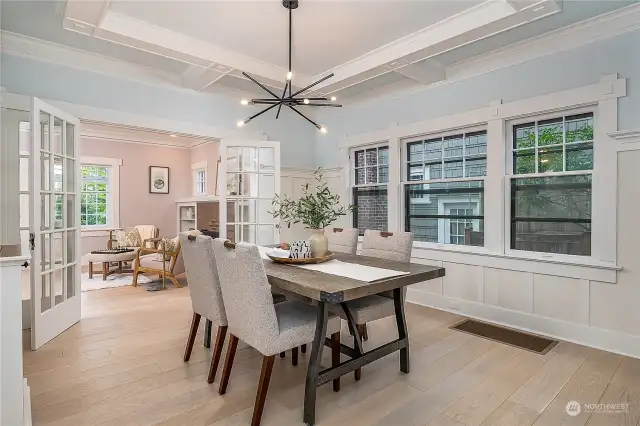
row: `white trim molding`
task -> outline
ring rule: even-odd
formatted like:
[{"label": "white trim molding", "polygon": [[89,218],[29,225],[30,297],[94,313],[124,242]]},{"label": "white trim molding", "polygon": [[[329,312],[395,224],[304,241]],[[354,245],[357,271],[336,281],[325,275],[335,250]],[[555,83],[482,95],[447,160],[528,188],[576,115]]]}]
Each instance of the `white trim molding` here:
[{"label": "white trim molding", "polygon": [[624,130],[613,132],[608,133],[608,136],[612,138],[618,142],[618,151],[629,151],[640,150],[640,129],[636,129],[634,130]]},{"label": "white trim molding", "polygon": [[110,202],[108,206],[109,224],[104,227],[93,227],[89,228],[83,227],[81,230],[82,237],[101,237],[109,235],[109,230],[119,228],[120,220],[120,212],[119,208],[120,200],[120,196],[119,192],[120,186],[120,167],[123,163],[123,160],[118,158],[101,157],[81,156],[80,165],[96,165],[109,167],[109,192]]}]

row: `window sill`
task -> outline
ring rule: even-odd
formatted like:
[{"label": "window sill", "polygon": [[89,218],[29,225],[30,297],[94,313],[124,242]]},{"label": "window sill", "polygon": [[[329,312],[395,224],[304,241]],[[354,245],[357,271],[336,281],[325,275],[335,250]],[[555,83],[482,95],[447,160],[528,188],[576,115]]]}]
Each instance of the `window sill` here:
[{"label": "window sill", "polygon": [[538,254],[517,252],[503,253],[490,252],[485,247],[471,247],[467,246],[455,247],[444,244],[435,244],[415,242],[413,254],[414,258],[487,267],[549,275],[560,276],[580,279],[613,283],[617,282],[617,273],[622,267],[612,263],[598,261],[591,259],[574,259],[570,257],[545,258]]}]

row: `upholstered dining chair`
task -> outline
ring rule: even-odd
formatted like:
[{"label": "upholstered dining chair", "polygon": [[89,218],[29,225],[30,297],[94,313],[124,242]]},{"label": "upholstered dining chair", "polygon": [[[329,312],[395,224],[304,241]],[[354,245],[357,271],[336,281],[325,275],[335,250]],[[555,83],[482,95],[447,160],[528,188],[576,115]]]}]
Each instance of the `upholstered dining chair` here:
[{"label": "upholstered dining chair", "polygon": [[220,285],[213,252],[213,238],[200,235],[194,236],[186,231],[179,236],[193,311],[193,317],[184,357],[185,362],[189,361],[201,317],[218,326],[217,334],[212,354],[212,358],[207,381],[213,384],[221,355],[227,329],[227,319],[221,293]]},{"label": "upholstered dining chair", "polygon": [[[226,393],[238,341],[240,339],[263,354],[263,358],[260,379],[255,402],[251,425],[256,426],[260,424],[274,361],[275,355],[279,353],[313,341],[315,333],[317,309],[311,305],[300,301],[287,301],[274,304],[270,287],[262,259],[256,246],[243,243],[232,244],[222,239],[215,239],[213,248],[228,322],[230,338],[219,388],[220,395]],[[332,358],[334,366],[339,363],[340,346],[339,341],[340,319],[331,315],[327,325],[327,332],[332,335]],[[338,390],[335,385],[339,382],[334,381],[334,390]]]},{"label": "upholstered dining chair", "polygon": [[355,255],[357,250],[358,236],[358,230],[353,228],[325,228],[325,235],[328,240],[329,251],[351,254]]},{"label": "upholstered dining chair", "polygon": [[[366,230],[363,239],[361,255],[403,262],[410,262],[413,243],[413,234],[409,232],[394,233],[371,230]],[[363,340],[369,340],[366,323],[395,315],[393,292],[386,292],[377,295],[373,295],[347,302],[347,305],[353,316],[360,334]],[[346,320],[346,315],[339,305],[330,305],[330,311],[340,316]],[[361,379],[361,370],[359,369],[354,372],[356,381]],[[406,287],[402,289],[406,295]]]}]

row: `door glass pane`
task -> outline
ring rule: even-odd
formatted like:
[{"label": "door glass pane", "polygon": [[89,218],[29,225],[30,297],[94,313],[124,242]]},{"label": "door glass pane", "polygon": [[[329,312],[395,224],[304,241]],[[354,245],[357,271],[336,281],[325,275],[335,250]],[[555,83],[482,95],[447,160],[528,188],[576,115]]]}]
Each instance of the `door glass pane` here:
[{"label": "door glass pane", "polygon": [[41,194],[41,230],[45,230],[49,229],[50,225],[50,194]]},{"label": "door glass pane", "polygon": [[228,201],[227,204],[227,222],[232,223],[241,221],[240,208],[240,201]]},{"label": "door glass pane", "polygon": [[74,160],[67,158],[67,166],[65,170],[64,180],[65,182],[65,191],[70,192],[76,192],[76,169],[75,171],[76,163]]},{"label": "door glass pane", "polygon": [[250,197],[258,197],[258,174],[254,173],[242,173],[242,195]]},{"label": "door glass pane", "polygon": [[64,283],[63,282],[63,277],[64,269],[60,269],[52,272],[52,288],[54,299],[55,306],[61,303],[64,301],[63,288]]},{"label": "door glass pane", "polygon": [[274,210],[270,200],[266,199],[259,199],[258,202],[258,222],[261,224],[268,224],[277,223],[273,216],[268,212]]},{"label": "door glass pane", "polygon": [[234,242],[240,241],[240,226],[242,225],[227,225],[227,239]]},{"label": "door glass pane", "polygon": [[21,244],[22,254],[26,255],[30,253],[30,231],[28,230],[21,230],[20,232]]},{"label": "door glass pane", "polygon": [[64,255],[63,250],[64,245],[63,234],[62,232],[57,232],[52,234],[53,242],[53,254],[55,265],[54,263],[54,268],[60,267],[64,264],[63,255]]},{"label": "door glass pane", "polygon": [[274,235],[275,225],[259,225],[258,229],[257,244],[260,245],[270,245],[275,243],[274,239]]},{"label": "door glass pane", "polygon": [[240,173],[227,173],[227,196],[236,196],[240,195],[240,191],[239,187],[240,183]]},{"label": "door glass pane", "polygon": [[52,197],[54,197],[54,228],[59,229],[64,226],[64,196],[60,194],[56,194]]},{"label": "door glass pane", "polygon": [[20,114],[27,121],[20,121],[19,126],[19,148],[21,152],[27,153],[31,152],[31,139],[30,122],[28,117],[29,113],[25,111],[9,110],[14,114]]},{"label": "door glass pane", "polygon": [[58,156],[54,156],[53,169],[53,183],[54,191],[60,192],[63,191],[63,158]]},{"label": "door glass pane", "polygon": [[42,269],[43,271],[51,269],[51,257],[50,255],[51,251],[51,247],[50,234],[43,234],[41,240],[41,255]]},{"label": "door glass pane", "polygon": [[45,312],[51,308],[51,276],[50,272],[45,274],[42,274],[41,279],[42,292],[41,299],[41,312]]},{"label": "door glass pane", "polygon": [[257,223],[256,200],[243,200],[242,205],[242,223]]},{"label": "door glass pane", "polygon": [[69,228],[75,227],[75,215],[76,211],[75,200],[75,195],[66,195],[66,208],[65,212],[66,220],[66,226]]},{"label": "door glass pane", "polygon": [[243,167],[243,171],[258,171],[258,152],[257,148],[253,147],[244,147],[242,155]]},{"label": "door glass pane", "polygon": [[64,124],[63,120],[59,118],[54,116],[54,131],[52,141],[52,152],[58,154],[62,154],[63,143],[62,138],[62,133]]},{"label": "door glass pane", "polygon": [[76,256],[76,249],[75,244],[76,232],[78,231],[67,231],[67,241],[69,242],[66,246],[66,250],[67,254],[66,261],[67,263],[71,263],[77,261]]},{"label": "door glass pane", "polygon": [[274,148],[259,148],[259,157],[260,165],[259,169],[263,172],[272,172],[275,166],[274,159]]},{"label": "door glass pane", "polygon": [[49,154],[43,153],[41,155],[41,190],[46,191],[50,191],[50,158]]},{"label": "door glass pane", "polygon": [[19,158],[20,165],[19,163],[20,170],[19,185],[20,191],[29,191],[29,180],[30,176],[29,163],[29,158]]},{"label": "door glass pane", "polygon": [[242,241],[255,244],[256,242],[256,225],[243,225],[243,230]]},{"label": "door glass pane", "polygon": [[74,137],[75,133],[75,128],[74,124],[67,122],[66,125],[66,132],[65,136],[66,140],[66,148],[65,155],[69,157],[75,157]]},{"label": "door glass pane", "polygon": [[40,116],[41,140],[41,149],[48,151],[50,149],[49,140],[49,127],[50,115],[45,112],[40,111]]},{"label": "door glass pane", "polygon": [[67,296],[67,300],[72,297],[76,294],[75,288],[76,276],[76,265],[73,265],[66,268],[65,267],[66,275]]},{"label": "door glass pane", "polygon": [[30,213],[29,206],[30,194],[20,194],[20,227],[29,227],[29,215]]},{"label": "door glass pane", "polygon": [[241,159],[241,147],[227,147],[227,171],[231,172],[234,171],[240,171]]},{"label": "door glass pane", "polygon": [[271,174],[260,174],[259,179],[259,188],[260,198],[267,198],[272,199],[275,194],[275,176]]}]

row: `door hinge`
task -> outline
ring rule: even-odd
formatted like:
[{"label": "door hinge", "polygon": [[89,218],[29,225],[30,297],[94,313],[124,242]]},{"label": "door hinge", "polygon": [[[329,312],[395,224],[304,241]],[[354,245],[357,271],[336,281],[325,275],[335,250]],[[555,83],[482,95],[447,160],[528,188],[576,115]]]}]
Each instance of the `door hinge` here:
[{"label": "door hinge", "polygon": [[35,250],[35,233],[31,232],[29,235],[29,241],[30,249],[31,251]]}]

